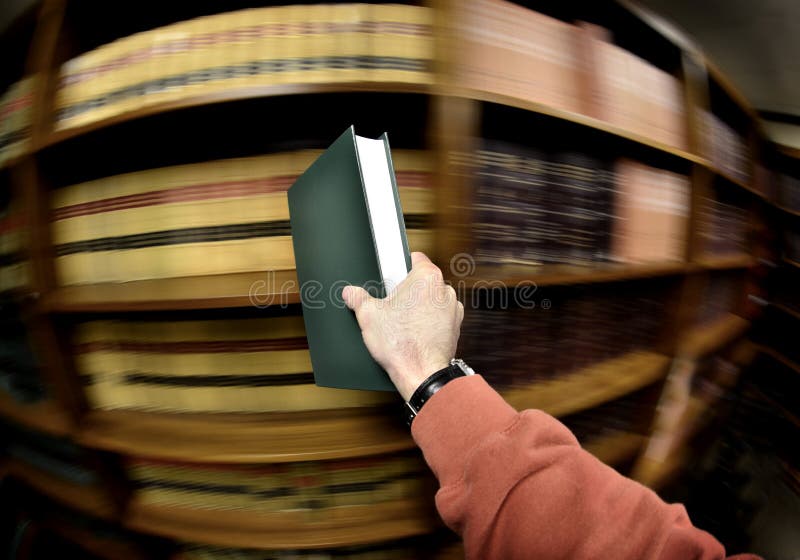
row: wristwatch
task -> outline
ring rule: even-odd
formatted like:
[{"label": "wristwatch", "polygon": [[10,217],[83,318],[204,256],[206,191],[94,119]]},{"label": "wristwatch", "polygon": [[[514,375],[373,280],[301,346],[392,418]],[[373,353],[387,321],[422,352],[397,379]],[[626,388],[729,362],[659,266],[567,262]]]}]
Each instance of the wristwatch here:
[{"label": "wristwatch", "polygon": [[407,424],[410,427],[414,419],[427,401],[439,390],[449,382],[456,378],[475,374],[474,370],[470,367],[461,359],[453,358],[450,362],[448,366],[432,374],[418,387],[409,400],[405,403],[404,412]]}]

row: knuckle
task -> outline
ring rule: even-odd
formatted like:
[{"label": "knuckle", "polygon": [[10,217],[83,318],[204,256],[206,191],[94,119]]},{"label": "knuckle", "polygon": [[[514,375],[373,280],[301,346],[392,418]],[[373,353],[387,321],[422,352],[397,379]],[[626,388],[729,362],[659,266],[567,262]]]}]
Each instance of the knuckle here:
[{"label": "knuckle", "polygon": [[435,265],[431,264],[426,266],[427,274],[432,278],[437,281],[443,281],[443,276],[442,271]]}]

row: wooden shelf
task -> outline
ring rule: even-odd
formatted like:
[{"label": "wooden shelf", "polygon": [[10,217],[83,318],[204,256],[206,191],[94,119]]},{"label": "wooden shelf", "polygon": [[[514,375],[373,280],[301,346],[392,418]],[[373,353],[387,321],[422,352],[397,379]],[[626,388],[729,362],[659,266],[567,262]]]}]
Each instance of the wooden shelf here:
[{"label": "wooden shelf", "polygon": [[71,420],[58,404],[51,400],[44,400],[28,404],[19,403],[6,393],[0,391],[0,416],[19,424],[57,436],[66,436],[74,432],[74,426]]},{"label": "wooden shelf", "polygon": [[689,359],[699,359],[720,349],[743,335],[750,326],[749,321],[733,314],[729,313],[710,324],[696,327],[687,333],[679,343],[676,354],[681,357]]},{"label": "wooden shelf", "polygon": [[540,409],[554,416],[564,416],[590,408],[623,396],[654,383],[665,376],[670,359],[666,356],[652,352],[636,351],[586,368],[550,381],[532,384],[529,388],[512,389],[501,392],[510,405],[520,410],[530,408]]},{"label": "wooden shelf", "polygon": [[605,121],[581,114],[550,107],[544,104],[501,94],[456,86],[447,85],[437,88],[437,92],[441,95],[459,97],[508,106],[570,122],[600,131],[616,137],[622,138],[693,163],[706,163],[703,158],[695,154],[671,146],[613,125]]},{"label": "wooden shelf", "polygon": [[480,267],[478,274],[461,279],[449,278],[454,285],[463,282],[465,288],[490,288],[502,285],[509,287],[533,283],[538,286],[609,282],[622,281],[643,278],[684,274],[691,269],[691,265],[680,263],[661,263],[634,265],[616,265],[612,264],[589,267],[562,265],[539,266],[535,265],[497,265]]},{"label": "wooden shelf", "polygon": [[735,254],[733,255],[728,255],[714,256],[712,255],[701,257],[693,264],[697,264],[702,270],[720,270],[744,268],[750,268],[756,264],[756,259],[752,256],[748,254]]},{"label": "wooden shelf", "polygon": [[271,514],[244,510],[218,510],[155,505],[142,503],[135,496],[122,523],[128,528],[180,540],[220,546],[275,549],[322,548],[350,545],[368,544],[427,534],[437,526],[432,500],[428,496],[415,500],[407,500],[360,506],[339,507],[326,510],[296,510]]},{"label": "wooden shelf", "polygon": [[639,452],[645,441],[645,437],[639,434],[615,431],[589,442],[583,448],[608,466],[615,466],[631,458]]},{"label": "wooden shelf", "polygon": [[358,81],[352,82],[309,84],[281,84],[233,88],[212,93],[191,95],[181,99],[154,103],[133,111],[129,111],[82,125],[55,131],[45,136],[39,144],[34,147],[34,151],[38,151],[90,132],[122,123],[168,112],[219,103],[268,97],[326,93],[377,92],[406,93],[430,93],[431,89],[429,85],[404,82],[370,82]]},{"label": "wooden shelf", "polygon": [[39,492],[57,501],[62,504],[92,516],[108,520],[116,519],[118,511],[104,487],[97,483],[85,486],[73,483],[62,479],[14,459],[8,459],[8,475],[22,481]]},{"label": "wooden shelf", "polygon": [[62,287],[43,297],[40,302],[41,309],[46,312],[98,312],[197,309],[264,306],[272,304],[283,304],[299,303],[299,286],[295,270],[287,271],[274,271],[136,281],[121,283],[109,283]]},{"label": "wooden shelf", "polygon": [[350,410],[289,413],[239,414],[175,414],[122,411],[90,411],[77,438],[82,445],[134,456],[158,458],[168,460],[219,463],[273,463],[346,458],[390,453],[414,448],[414,443],[396,411],[383,411],[379,409]]}]

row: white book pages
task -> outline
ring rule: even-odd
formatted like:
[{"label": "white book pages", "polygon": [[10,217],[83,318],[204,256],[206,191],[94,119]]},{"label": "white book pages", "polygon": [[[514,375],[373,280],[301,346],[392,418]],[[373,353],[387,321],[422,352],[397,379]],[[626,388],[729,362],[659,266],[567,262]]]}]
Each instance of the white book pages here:
[{"label": "white book pages", "polygon": [[383,139],[372,139],[356,136],[356,146],[358,151],[375,246],[382,278],[387,295],[392,292],[403,279],[408,275],[398,215],[390,173],[390,168]]}]

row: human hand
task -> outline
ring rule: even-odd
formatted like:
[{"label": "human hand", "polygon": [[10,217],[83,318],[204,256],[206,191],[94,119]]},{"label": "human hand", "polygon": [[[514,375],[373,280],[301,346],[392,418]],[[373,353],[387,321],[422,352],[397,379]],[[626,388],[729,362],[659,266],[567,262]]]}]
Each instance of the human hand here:
[{"label": "human hand", "polygon": [[408,401],[419,385],[433,373],[446,367],[454,356],[464,313],[463,305],[457,301],[455,290],[444,282],[441,270],[433,264],[425,254],[417,252],[412,254],[412,271],[386,299],[373,298],[362,287],[346,286],[341,294],[347,306],[355,312],[367,348],[378,363],[385,369],[404,400]]}]

